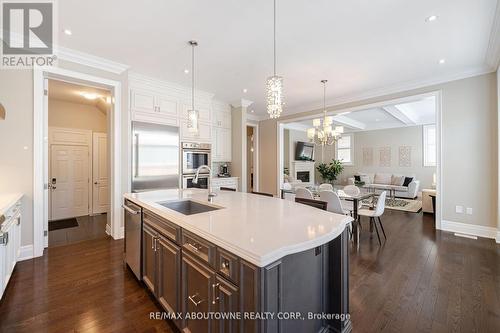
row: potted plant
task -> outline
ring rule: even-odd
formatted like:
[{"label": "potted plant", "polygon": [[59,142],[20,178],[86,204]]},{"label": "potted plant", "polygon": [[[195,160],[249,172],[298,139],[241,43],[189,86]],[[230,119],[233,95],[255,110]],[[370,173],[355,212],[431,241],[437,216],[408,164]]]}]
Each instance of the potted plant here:
[{"label": "potted plant", "polygon": [[338,178],[336,177],[341,174],[344,168],[344,167],[341,162],[341,160],[332,159],[332,160],[329,164],[324,163],[320,163],[317,167],[317,169],[321,176],[324,181],[329,183],[333,185],[334,181]]}]

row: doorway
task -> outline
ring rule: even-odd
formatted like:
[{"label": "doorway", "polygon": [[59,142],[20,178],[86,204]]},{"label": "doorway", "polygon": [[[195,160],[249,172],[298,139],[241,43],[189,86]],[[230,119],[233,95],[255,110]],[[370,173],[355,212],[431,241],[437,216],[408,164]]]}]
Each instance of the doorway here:
[{"label": "doorway", "polygon": [[[318,169],[320,163],[341,162],[342,170],[335,182],[337,189],[350,185],[357,185],[362,191],[370,189],[377,194],[377,185],[389,183],[395,186],[402,182],[401,186],[392,191],[390,199],[386,201],[386,208],[413,213],[434,213],[436,228],[441,229],[441,210],[444,194],[441,190],[441,146],[441,93],[438,91],[374,103],[350,108],[327,111],[335,126],[342,127],[343,134],[330,146],[315,144],[304,162],[303,151],[297,159],[297,143],[311,143],[310,130],[323,119],[321,114],[291,118],[278,122],[278,163],[277,167],[278,193],[284,188],[293,188],[302,186],[315,188],[325,179]],[[309,166],[309,181],[300,178]],[[435,203],[430,199],[435,195]]]},{"label": "doorway", "polygon": [[48,232],[48,247],[71,244],[79,241],[106,237],[106,223],[110,205],[110,199],[108,181],[109,170],[108,165],[109,160],[107,142],[107,136],[109,124],[108,117],[111,107],[111,91],[81,84],[77,84],[54,79],[48,79],[48,186],[49,190],[48,217],[46,228]]},{"label": "doorway", "polygon": [[258,124],[248,123],[246,129],[246,135],[247,145],[246,143],[247,154],[246,158],[247,166],[246,171],[247,169],[247,192],[258,191],[258,175]]},{"label": "doorway", "polygon": [[[44,248],[48,246],[49,234],[48,223],[52,208],[51,193],[52,179],[49,180],[49,164],[52,158],[51,144],[63,146],[87,146],[87,160],[76,156],[82,151],[77,150],[69,155],[68,167],[59,169],[73,172],[80,175],[85,173],[85,168],[81,165],[87,165],[88,176],[87,181],[88,187],[79,188],[78,182],[71,181],[68,185],[75,193],[69,202],[73,203],[73,208],[67,211],[67,215],[79,215],[83,211],[76,211],[75,207],[81,204],[84,208],[87,199],[87,214],[79,217],[83,224],[87,223],[97,225],[93,220],[99,219],[98,233],[104,232],[116,239],[123,238],[122,213],[120,209],[123,191],[121,186],[122,172],[130,172],[130,166],[126,164],[126,168],[122,168],[121,95],[121,83],[119,82],[59,68],[35,68],[33,72],[34,76],[34,164],[42,166],[34,170],[34,244],[33,253],[34,257],[42,256]],[[103,130],[89,130],[78,127],[84,123],[80,120],[70,122],[71,126],[60,126],[54,123],[49,130],[49,80],[83,86],[88,88],[108,92],[108,97],[99,99],[99,103],[109,105]],[[106,162],[93,163],[94,153],[92,148],[97,141],[96,155],[107,155]],[[94,99],[93,92],[87,95],[80,92],[79,96],[88,99]],[[108,170],[105,175],[92,169]],[[94,132],[105,134],[107,139],[103,140],[103,135],[94,135]],[[56,211],[56,218],[64,217]],[[51,177],[56,178],[55,184],[57,190],[58,177]],[[101,213],[104,205],[106,213]],[[124,141],[130,141],[129,135]],[[74,224],[74,220],[67,222]]]}]

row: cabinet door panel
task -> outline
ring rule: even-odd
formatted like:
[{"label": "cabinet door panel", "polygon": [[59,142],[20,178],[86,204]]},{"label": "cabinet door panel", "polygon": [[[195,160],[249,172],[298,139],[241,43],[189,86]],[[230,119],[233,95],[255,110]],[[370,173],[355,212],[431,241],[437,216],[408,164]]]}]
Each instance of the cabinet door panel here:
[{"label": "cabinet door panel", "polygon": [[[211,295],[215,272],[207,266],[194,259],[183,251],[182,260],[182,271],[183,281],[182,292],[183,311],[185,314],[198,312],[205,313],[213,310]],[[193,319],[185,319],[184,326],[189,332],[194,332],[198,333],[211,331],[211,321],[207,320]]]},{"label": "cabinet door panel", "polygon": [[156,280],[156,253],[154,245],[154,240],[156,236],[155,232],[144,225],[143,232],[143,280],[147,287],[154,293],[156,292],[155,284]]},{"label": "cabinet door panel", "polygon": [[[239,297],[238,289],[236,286],[217,275],[215,284],[216,292],[215,291],[216,299],[215,298],[216,306],[216,311],[230,315],[231,313],[235,313],[239,311],[238,301]],[[237,320],[231,319],[221,319],[219,320],[214,320],[214,332],[221,333],[230,333],[239,332],[239,324]]]},{"label": "cabinet door panel", "polygon": [[159,95],[156,99],[156,103],[158,107],[158,111],[160,115],[173,117],[177,117],[178,113],[177,105],[178,105],[177,101],[170,98],[169,98]]},{"label": "cabinet door panel", "polygon": [[166,311],[174,313],[180,311],[179,303],[180,289],[180,272],[181,254],[180,247],[160,235],[157,245],[158,263],[158,284],[157,297],[160,303]]},{"label": "cabinet door panel", "polygon": [[131,89],[131,109],[144,112],[155,112],[155,98],[154,93],[141,90]]},{"label": "cabinet door panel", "polygon": [[187,120],[182,120],[181,123],[181,131],[183,139],[189,141],[203,142],[207,142],[210,143],[211,141],[211,127],[210,123],[208,123],[200,121],[199,124],[199,128],[198,132],[194,133],[189,131],[187,125]]}]

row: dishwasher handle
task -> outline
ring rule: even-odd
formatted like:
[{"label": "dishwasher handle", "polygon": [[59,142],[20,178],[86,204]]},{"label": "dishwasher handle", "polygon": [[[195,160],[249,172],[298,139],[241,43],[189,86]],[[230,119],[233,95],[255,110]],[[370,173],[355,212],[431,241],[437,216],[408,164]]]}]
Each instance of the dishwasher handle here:
[{"label": "dishwasher handle", "polygon": [[136,215],[140,213],[140,211],[136,211],[132,209],[125,205],[122,205],[122,208],[126,210],[129,213],[133,215]]}]

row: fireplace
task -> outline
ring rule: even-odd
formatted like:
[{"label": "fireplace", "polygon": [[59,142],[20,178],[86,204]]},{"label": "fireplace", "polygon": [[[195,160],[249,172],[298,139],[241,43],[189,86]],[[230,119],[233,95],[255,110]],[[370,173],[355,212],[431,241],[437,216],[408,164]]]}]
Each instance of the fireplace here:
[{"label": "fireplace", "polygon": [[300,180],[304,183],[309,183],[310,181],[310,172],[308,171],[297,171],[296,175],[296,179],[299,180]]},{"label": "fireplace", "polygon": [[293,161],[290,165],[290,174],[293,179],[302,181],[302,184],[306,186],[314,185],[315,179],[315,163],[312,161]]}]

